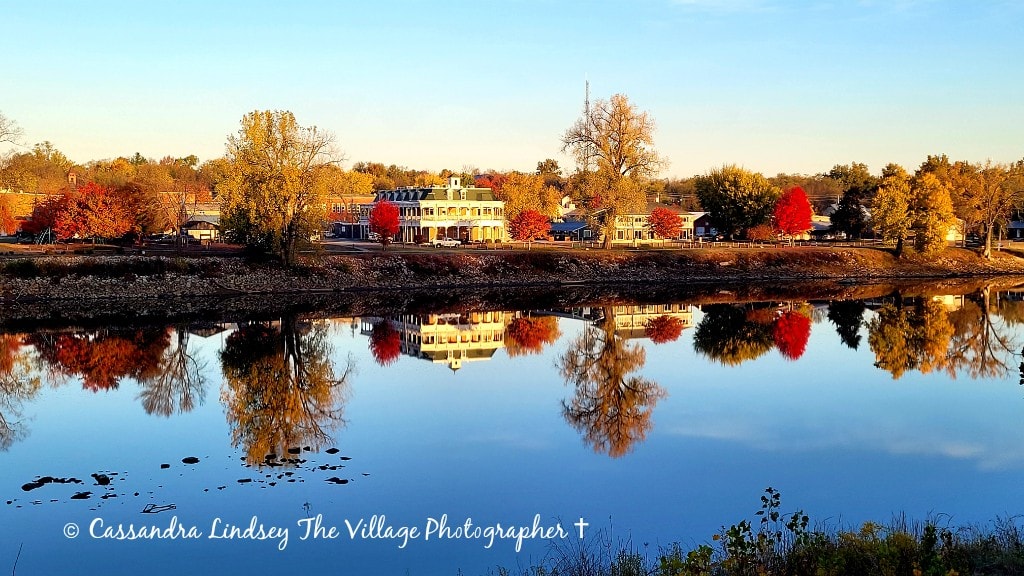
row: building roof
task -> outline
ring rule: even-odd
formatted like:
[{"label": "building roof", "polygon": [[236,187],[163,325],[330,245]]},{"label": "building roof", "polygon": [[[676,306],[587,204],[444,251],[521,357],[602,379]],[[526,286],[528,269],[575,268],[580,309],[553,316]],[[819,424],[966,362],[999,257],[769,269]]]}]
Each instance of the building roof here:
[{"label": "building roof", "polygon": [[380,191],[376,193],[376,200],[386,200],[394,202],[409,202],[429,200],[447,200],[449,190],[452,194],[451,200],[461,200],[461,191],[466,193],[466,201],[496,201],[493,191],[489,188],[464,187],[458,188],[452,188],[437,186],[415,188],[411,187]]},{"label": "building roof", "polygon": [[568,222],[555,222],[550,225],[550,232],[572,233],[587,227],[587,223],[583,221],[570,221]]},{"label": "building roof", "polygon": [[219,216],[207,215],[196,215],[191,217],[188,221],[183,224],[182,228],[193,229],[212,229],[219,228]]}]

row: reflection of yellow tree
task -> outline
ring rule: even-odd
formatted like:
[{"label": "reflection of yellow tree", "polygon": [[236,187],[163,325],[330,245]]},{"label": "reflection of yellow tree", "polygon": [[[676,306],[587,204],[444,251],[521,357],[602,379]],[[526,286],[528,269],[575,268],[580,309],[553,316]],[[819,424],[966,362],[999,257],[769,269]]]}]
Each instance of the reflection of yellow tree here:
[{"label": "reflection of yellow tree", "polygon": [[757,308],[747,311],[740,307],[727,304],[716,304],[705,307],[703,318],[694,333],[694,348],[698,352],[725,365],[736,366],[745,361],[755,359],[770,351],[774,344],[772,329],[775,311],[767,308]]},{"label": "reflection of yellow tree", "polygon": [[559,367],[566,382],[575,386],[575,394],[571,401],[563,401],[563,415],[570,424],[584,435],[584,439],[596,452],[618,457],[627,453],[636,442],[643,440],[652,426],[651,415],[654,407],[667,393],[654,382],[629,373],[640,369],[645,363],[645,350],[636,344],[629,345],[615,334],[615,320],[612,307],[603,308],[604,318],[596,328],[588,326],[559,360]]},{"label": "reflection of yellow tree", "polygon": [[299,325],[295,317],[285,317],[279,325],[252,324],[242,327],[228,337],[221,358],[225,384],[222,395],[232,433],[233,446],[243,446],[250,463],[262,462],[267,454],[283,454],[288,448],[308,446],[318,449],[329,440],[329,432],[343,423],[342,415],[348,392],[348,380],[354,367],[350,358],[341,375],[337,376],[330,358],[331,351],[326,327],[319,325]]},{"label": "reflection of yellow tree", "polygon": [[20,420],[22,402],[31,399],[40,390],[40,378],[34,371],[30,360],[23,346],[23,340],[20,335],[2,334],[0,338],[0,450],[6,450],[16,441],[24,437],[25,429]]},{"label": "reflection of yellow tree", "polygon": [[176,330],[176,338],[164,350],[153,370],[148,371],[139,378],[139,383],[142,389],[139,395],[146,413],[169,416],[176,412],[181,413],[191,412],[197,401],[202,402],[205,393],[204,368],[189,350],[188,344],[189,334],[184,326],[179,326]]},{"label": "reflection of yellow tree", "polygon": [[884,304],[868,324],[868,343],[876,358],[875,365],[891,373],[894,379],[899,379],[906,371],[915,369],[925,373],[948,368],[947,352],[954,330],[947,311],[941,303],[928,299],[916,299],[910,306],[904,306],[902,301]]},{"label": "reflection of yellow tree", "polygon": [[964,298],[963,307],[949,314],[954,331],[948,354],[948,371],[954,378],[958,372],[966,372],[972,378],[1002,378],[1008,373],[1013,355],[1019,344],[1008,329],[1005,321],[995,319],[990,289],[986,287],[970,298]]}]

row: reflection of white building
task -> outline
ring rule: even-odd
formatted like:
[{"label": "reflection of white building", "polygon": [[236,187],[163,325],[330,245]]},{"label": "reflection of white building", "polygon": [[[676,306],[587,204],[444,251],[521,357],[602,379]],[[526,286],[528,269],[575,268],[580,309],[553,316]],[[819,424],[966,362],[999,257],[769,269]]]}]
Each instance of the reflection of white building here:
[{"label": "reflection of white building", "polygon": [[[624,338],[641,338],[646,337],[646,327],[651,320],[660,316],[668,316],[677,318],[683,323],[683,329],[693,328],[694,324],[693,313],[697,308],[691,304],[681,303],[666,303],[662,304],[645,304],[612,306],[612,310],[615,316],[616,334]],[[582,321],[594,324],[600,323],[603,318],[603,307],[582,307],[559,310],[542,310],[541,314]]]},{"label": "reflection of white building", "polygon": [[693,305],[678,303],[671,304],[656,304],[622,305],[613,307],[615,316],[616,334],[625,338],[639,338],[646,337],[646,327],[651,320],[661,316],[667,316],[679,319],[683,324],[683,329],[693,328]]},{"label": "reflection of white building", "polygon": [[[401,341],[401,353],[430,361],[436,364],[445,364],[454,371],[459,369],[464,362],[490,360],[497,350],[504,347],[505,326],[512,313],[501,311],[443,314],[407,315],[386,318],[399,333]],[[369,337],[375,324],[385,319],[378,317],[362,317],[360,325],[360,333]]]}]

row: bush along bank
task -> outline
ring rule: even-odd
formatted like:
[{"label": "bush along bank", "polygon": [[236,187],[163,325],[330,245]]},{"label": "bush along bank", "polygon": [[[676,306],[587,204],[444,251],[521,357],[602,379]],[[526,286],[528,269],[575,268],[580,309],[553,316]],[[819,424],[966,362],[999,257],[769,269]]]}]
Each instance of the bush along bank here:
[{"label": "bush along bank", "polygon": [[631,543],[612,543],[603,533],[580,545],[554,542],[543,563],[514,571],[502,568],[496,570],[499,575],[520,574],[534,576],[578,575],[599,576],[1002,576],[1024,574],[1024,528],[1013,519],[998,519],[989,527],[951,527],[932,520],[916,523],[898,517],[886,525],[869,522],[854,530],[809,528],[810,520],[802,511],[781,513],[781,494],[768,487],[761,498],[761,506],[752,519],[745,519],[713,535],[711,542],[692,547],[673,544],[654,553],[639,550]]},{"label": "bush along bank", "polygon": [[106,298],[277,293],[374,289],[492,286],[520,286],[611,282],[641,284],[701,281],[765,281],[813,279],[865,280],[893,278],[930,278],[1024,273],[1024,260],[1009,255],[987,262],[968,250],[950,249],[936,259],[895,258],[886,250],[858,248],[781,248],[773,249],[710,249],[636,252],[568,251],[485,253],[466,250],[434,253],[377,253],[307,258],[293,268],[229,257],[180,258],[136,256],[54,256],[0,261],[0,295],[4,298]]}]

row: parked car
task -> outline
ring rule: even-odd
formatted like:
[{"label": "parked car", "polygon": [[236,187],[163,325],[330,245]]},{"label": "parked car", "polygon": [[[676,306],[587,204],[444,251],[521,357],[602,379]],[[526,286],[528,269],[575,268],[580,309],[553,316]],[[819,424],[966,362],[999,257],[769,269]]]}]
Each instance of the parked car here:
[{"label": "parked car", "polygon": [[431,241],[430,243],[434,248],[443,247],[457,247],[461,245],[461,241],[457,239],[439,238]]}]

